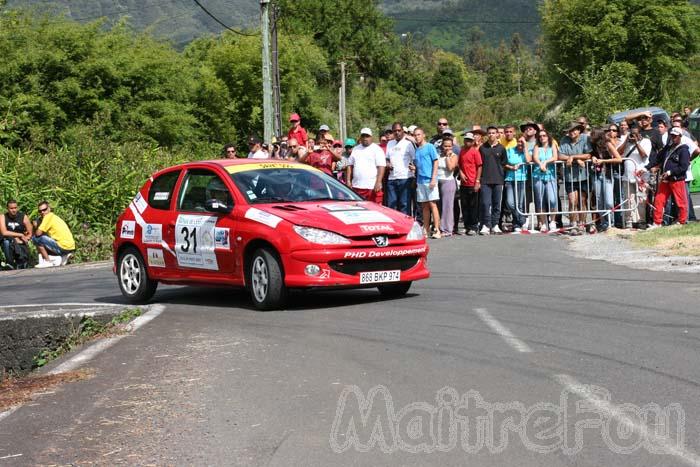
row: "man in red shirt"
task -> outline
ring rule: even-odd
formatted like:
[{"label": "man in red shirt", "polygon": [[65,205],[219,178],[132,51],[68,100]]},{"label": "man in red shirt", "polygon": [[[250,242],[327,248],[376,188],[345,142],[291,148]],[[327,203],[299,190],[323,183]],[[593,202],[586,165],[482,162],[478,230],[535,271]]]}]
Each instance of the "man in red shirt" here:
[{"label": "man in red shirt", "polygon": [[321,170],[327,174],[332,176],[335,162],[341,158],[329,149],[333,141],[332,136],[328,134],[331,139],[324,139],[319,142],[320,147],[319,151],[308,152],[302,156],[299,157],[299,162],[305,163]]},{"label": "man in red shirt", "polygon": [[464,144],[460,152],[458,163],[460,180],[460,201],[465,228],[467,235],[472,236],[477,234],[479,220],[478,215],[480,182],[482,170],[482,162],[481,155],[475,142],[475,135],[471,132],[464,133]]},{"label": "man in red shirt", "polygon": [[292,126],[288,133],[288,140],[291,140],[292,138],[296,139],[298,143],[302,146],[306,146],[307,144],[308,138],[306,130],[301,126],[299,114],[293,112],[290,116],[289,120]]}]

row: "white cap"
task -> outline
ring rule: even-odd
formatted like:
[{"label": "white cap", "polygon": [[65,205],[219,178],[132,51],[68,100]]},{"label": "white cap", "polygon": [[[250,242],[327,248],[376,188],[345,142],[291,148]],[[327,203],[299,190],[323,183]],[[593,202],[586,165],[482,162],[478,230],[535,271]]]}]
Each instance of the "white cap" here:
[{"label": "white cap", "polygon": [[413,133],[417,128],[417,126],[415,125],[410,125],[408,128],[408,132],[411,133]]},{"label": "white cap", "polygon": [[450,128],[446,128],[444,129],[443,129],[441,134],[445,135],[449,135],[454,136],[454,133],[452,129]]},{"label": "white cap", "polygon": [[364,128],[362,128],[360,132],[360,135],[365,135],[372,136],[373,134],[371,129],[366,127]]},{"label": "white cap", "polygon": [[472,132],[468,132],[463,135],[463,139],[467,139],[474,140],[474,134]]},{"label": "white cap", "polygon": [[329,131],[329,126],[324,124],[319,127],[319,131]]},{"label": "white cap", "polygon": [[681,129],[677,127],[673,127],[669,132],[671,135],[675,135],[682,136],[683,134],[682,130]]}]

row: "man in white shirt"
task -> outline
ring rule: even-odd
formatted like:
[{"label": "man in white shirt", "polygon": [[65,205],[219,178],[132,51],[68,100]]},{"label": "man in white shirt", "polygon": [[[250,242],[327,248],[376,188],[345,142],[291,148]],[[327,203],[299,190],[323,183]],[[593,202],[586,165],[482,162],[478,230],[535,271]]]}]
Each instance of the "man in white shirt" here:
[{"label": "man in white shirt", "polygon": [[642,136],[638,127],[633,127],[628,134],[620,152],[624,159],[624,173],[622,176],[622,181],[628,183],[628,194],[623,187],[622,194],[628,202],[622,205],[623,209],[637,208],[630,211],[624,211],[624,228],[632,228],[635,223],[639,225],[645,215],[646,208],[645,203],[646,195],[644,191],[639,188],[638,180],[642,178],[646,170],[652,148],[651,140]]},{"label": "man in white shirt", "polygon": [[415,157],[415,146],[405,135],[401,122],[394,122],[392,126],[392,131],[395,138],[387,143],[387,169],[389,173],[387,184],[387,206],[411,216],[411,191],[413,179],[413,175],[409,168]]},{"label": "man in white shirt", "polygon": [[251,136],[248,141],[248,143],[250,150],[248,154],[248,158],[259,159],[267,159],[268,156],[262,149],[261,141],[255,136]]},{"label": "man in white shirt", "polygon": [[346,183],[359,195],[366,200],[381,204],[383,199],[382,182],[386,164],[386,157],[382,149],[376,144],[372,142],[372,130],[368,128],[363,128],[360,133],[360,144],[354,147],[348,159],[348,164],[346,170]]}]

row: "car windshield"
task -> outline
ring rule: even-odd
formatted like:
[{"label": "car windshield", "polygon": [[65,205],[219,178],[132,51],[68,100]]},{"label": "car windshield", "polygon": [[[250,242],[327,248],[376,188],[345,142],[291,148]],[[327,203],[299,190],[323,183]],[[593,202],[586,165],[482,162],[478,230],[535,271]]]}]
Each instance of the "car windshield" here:
[{"label": "car windshield", "polygon": [[319,171],[302,168],[265,168],[240,171],[231,174],[231,178],[239,190],[247,199],[250,204],[316,201],[328,200],[339,201],[362,201],[360,197],[351,190],[337,180]]}]

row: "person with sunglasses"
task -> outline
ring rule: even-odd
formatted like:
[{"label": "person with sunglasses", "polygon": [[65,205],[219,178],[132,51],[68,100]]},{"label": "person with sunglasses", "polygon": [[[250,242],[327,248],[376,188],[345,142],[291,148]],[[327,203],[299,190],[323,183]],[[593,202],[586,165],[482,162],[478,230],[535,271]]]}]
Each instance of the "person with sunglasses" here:
[{"label": "person with sunglasses", "polygon": [[35,231],[32,241],[36,246],[41,258],[37,268],[45,268],[66,265],[74,253],[76,248],[73,236],[68,226],[60,217],[53,213],[49,204],[47,201],[43,201],[38,204],[38,210],[41,217],[41,221]]},{"label": "person with sunglasses", "polygon": [[222,157],[225,159],[236,159],[238,156],[236,148],[234,144],[230,143],[224,146],[222,150]]}]

